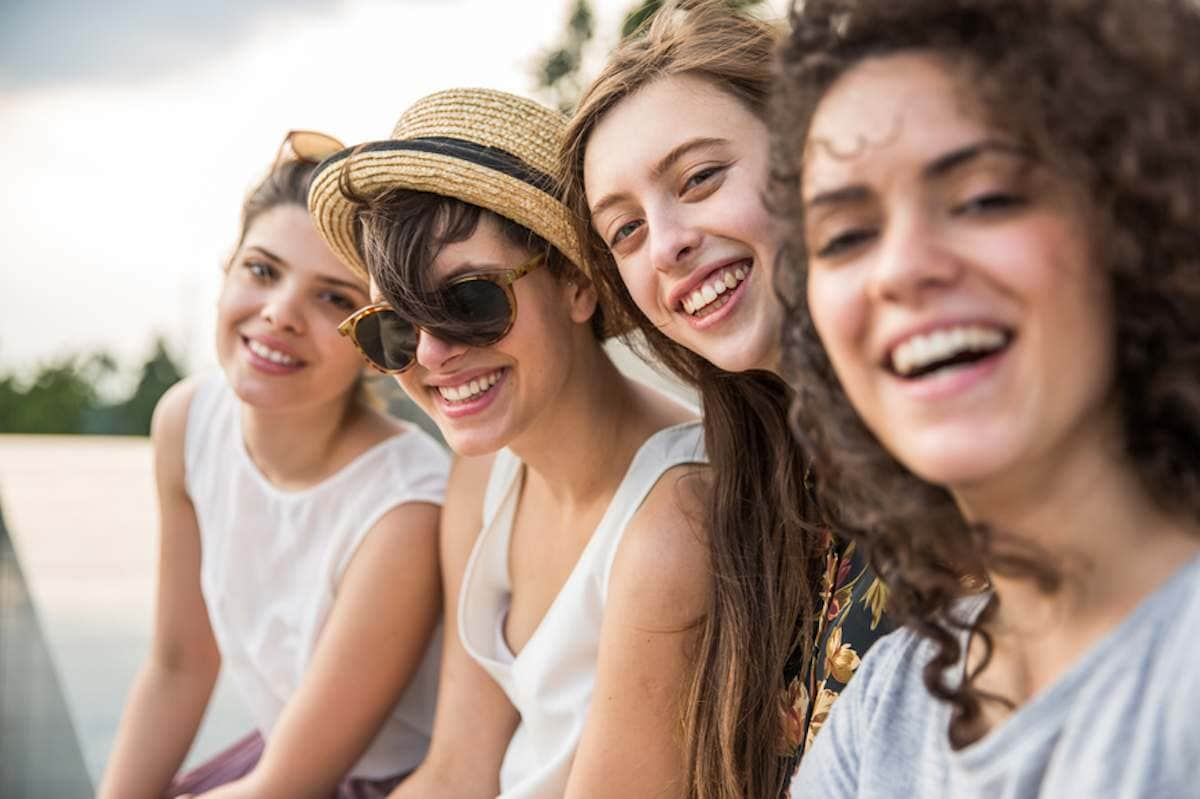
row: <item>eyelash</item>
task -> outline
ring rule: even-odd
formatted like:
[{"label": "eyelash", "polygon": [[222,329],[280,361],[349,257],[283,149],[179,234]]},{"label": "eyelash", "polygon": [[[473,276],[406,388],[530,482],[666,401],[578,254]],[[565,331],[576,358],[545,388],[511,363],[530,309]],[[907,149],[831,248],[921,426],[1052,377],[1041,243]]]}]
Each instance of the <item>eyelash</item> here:
[{"label": "eyelash", "polygon": [[874,237],[874,232],[868,229],[859,228],[845,231],[831,238],[818,249],[816,254],[820,257],[827,258],[836,256]]},{"label": "eyelash", "polygon": [[721,172],[726,168],[724,165],[716,165],[705,167],[696,171],[685,179],[683,189],[684,193],[707,181]]},{"label": "eyelash", "polygon": [[986,192],[971,198],[955,207],[952,211],[956,214],[973,213],[994,213],[1013,209],[1025,205],[1025,199],[1017,195],[1004,192],[996,191],[994,192]]},{"label": "eyelash", "polygon": [[323,300],[343,310],[350,311],[356,310],[358,306],[353,301],[346,297],[335,292],[323,292],[318,296]]}]

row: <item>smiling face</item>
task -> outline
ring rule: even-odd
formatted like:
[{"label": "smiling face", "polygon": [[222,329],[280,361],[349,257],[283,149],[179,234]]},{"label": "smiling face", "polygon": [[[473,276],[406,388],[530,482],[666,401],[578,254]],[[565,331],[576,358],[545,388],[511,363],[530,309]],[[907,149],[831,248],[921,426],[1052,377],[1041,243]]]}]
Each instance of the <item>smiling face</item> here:
[{"label": "smiling face", "polygon": [[1091,446],[1113,416],[1114,326],[1108,282],[1096,252],[1089,206],[1077,187],[1026,154],[1013,137],[988,124],[945,63],[920,52],[865,60],[839,79],[822,100],[812,121],[802,174],[810,313],[843,388],[862,419],[892,454],[920,477],[958,492],[1004,479],[1036,479],[1048,475],[1080,446]]},{"label": "smiling face", "polygon": [[[569,381],[577,347],[597,345],[589,323],[595,308],[595,292],[589,287],[583,290],[539,267],[511,284],[518,308],[511,328],[505,337],[491,346],[474,347],[443,340],[423,330],[419,333],[415,366],[395,376],[404,390],[435,421],[451,449],[463,455],[481,455],[502,449],[554,410]],[[529,260],[530,252],[506,239],[496,220],[485,213],[469,238],[442,246],[431,266],[437,285],[466,275],[510,271]]]},{"label": "smiling face", "polygon": [[768,140],[765,124],[735,97],[698,77],[681,75],[661,78],[618,102],[598,123],[588,141],[584,159],[584,183],[593,226],[608,245],[630,295],[646,318],[669,338],[725,370],[774,369],[778,360],[781,310],[770,280],[779,237],[778,225],[761,202],[767,174]]},{"label": "smiling face", "polygon": [[285,409],[328,402],[345,396],[354,386],[363,366],[353,345],[337,333],[336,324],[368,299],[366,288],[328,249],[315,230],[304,207],[282,204],[264,212],[251,224],[226,273],[218,304],[217,337],[218,359],[236,394],[245,402],[262,409]]}]

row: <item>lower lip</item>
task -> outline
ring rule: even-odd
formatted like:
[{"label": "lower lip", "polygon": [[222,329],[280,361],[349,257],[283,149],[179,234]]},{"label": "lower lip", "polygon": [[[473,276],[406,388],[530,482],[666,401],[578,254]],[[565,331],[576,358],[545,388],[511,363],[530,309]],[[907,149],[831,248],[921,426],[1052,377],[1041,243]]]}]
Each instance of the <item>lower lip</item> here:
[{"label": "lower lip", "polygon": [[501,372],[497,382],[486,391],[471,400],[464,402],[453,402],[446,400],[436,388],[431,389],[442,414],[451,419],[458,419],[478,414],[488,408],[495,400],[508,377],[508,369],[504,368]]},{"label": "lower lip", "polygon": [[249,346],[249,339],[242,338],[243,349],[247,356],[247,360],[253,368],[266,374],[277,376],[293,374],[303,368],[303,361],[287,365],[274,362],[255,353]]},{"label": "lower lip", "polygon": [[992,375],[998,368],[1013,346],[1011,341],[1005,348],[982,359],[946,372],[938,373],[917,379],[906,379],[894,376],[896,381],[907,395],[913,398],[925,401],[934,401],[950,399],[969,390]]},{"label": "lower lip", "polygon": [[742,297],[756,270],[752,266],[745,278],[733,289],[719,296],[728,298],[721,307],[709,314],[699,317],[694,316],[684,311],[680,311],[690,326],[698,330],[704,330],[720,323],[730,316]]}]

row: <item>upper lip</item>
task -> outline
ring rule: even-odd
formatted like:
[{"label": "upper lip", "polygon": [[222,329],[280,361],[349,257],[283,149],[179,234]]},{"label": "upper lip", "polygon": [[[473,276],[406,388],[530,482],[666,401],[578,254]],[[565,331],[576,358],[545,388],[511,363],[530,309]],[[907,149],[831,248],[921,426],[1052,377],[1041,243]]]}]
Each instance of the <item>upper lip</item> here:
[{"label": "upper lip", "polygon": [[440,375],[432,376],[425,380],[425,384],[434,388],[458,386],[483,376],[499,371],[504,367],[492,366],[462,371],[447,375]]},{"label": "upper lip", "polygon": [[697,267],[689,276],[678,283],[667,296],[669,308],[680,308],[684,299],[699,287],[714,274],[724,268],[740,263],[754,260],[749,256],[740,256],[722,260],[702,267]]},{"label": "upper lip", "polygon": [[889,369],[892,365],[892,354],[898,346],[913,336],[926,334],[938,330],[966,326],[977,326],[992,327],[1000,329],[1011,335],[1012,327],[992,319],[979,316],[965,317],[943,318],[929,320],[906,327],[903,331],[892,335],[887,339],[878,362],[884,367]]},{"label": "upper lip", "polygon": [[252,340],[265,346],[268,348],[281,353],[300,362],[304,362],[304,359],[297,354],[292,348],[282,341],[277,338],[268,335],[248,334],[241,334],[248,341]]}]

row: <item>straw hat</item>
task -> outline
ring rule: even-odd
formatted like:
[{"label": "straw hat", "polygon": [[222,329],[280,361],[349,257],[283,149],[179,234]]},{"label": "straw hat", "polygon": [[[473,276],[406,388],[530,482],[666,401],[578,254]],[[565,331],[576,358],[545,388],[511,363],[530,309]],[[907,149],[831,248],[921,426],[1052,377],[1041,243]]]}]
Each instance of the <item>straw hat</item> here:
[{"label": "straw hat", "polygon": [[340,183],[343,179],[358,194],[372,198],[390,189],[400,188],[449,196],[485,208],[514,221],[542,237],[580,267],[583,262],[568,210],[559,198],[555,175],[559,146],[567,122],[562,115],[531,100],[495,90],[467,88],[442,91],[419,100],[400,117],[390,138],[339,151],[321,163],[312,177],[308,205],[317,230],[343,262],[365,279],[368,272],[356,249],[356,204],[342,194]]}]

